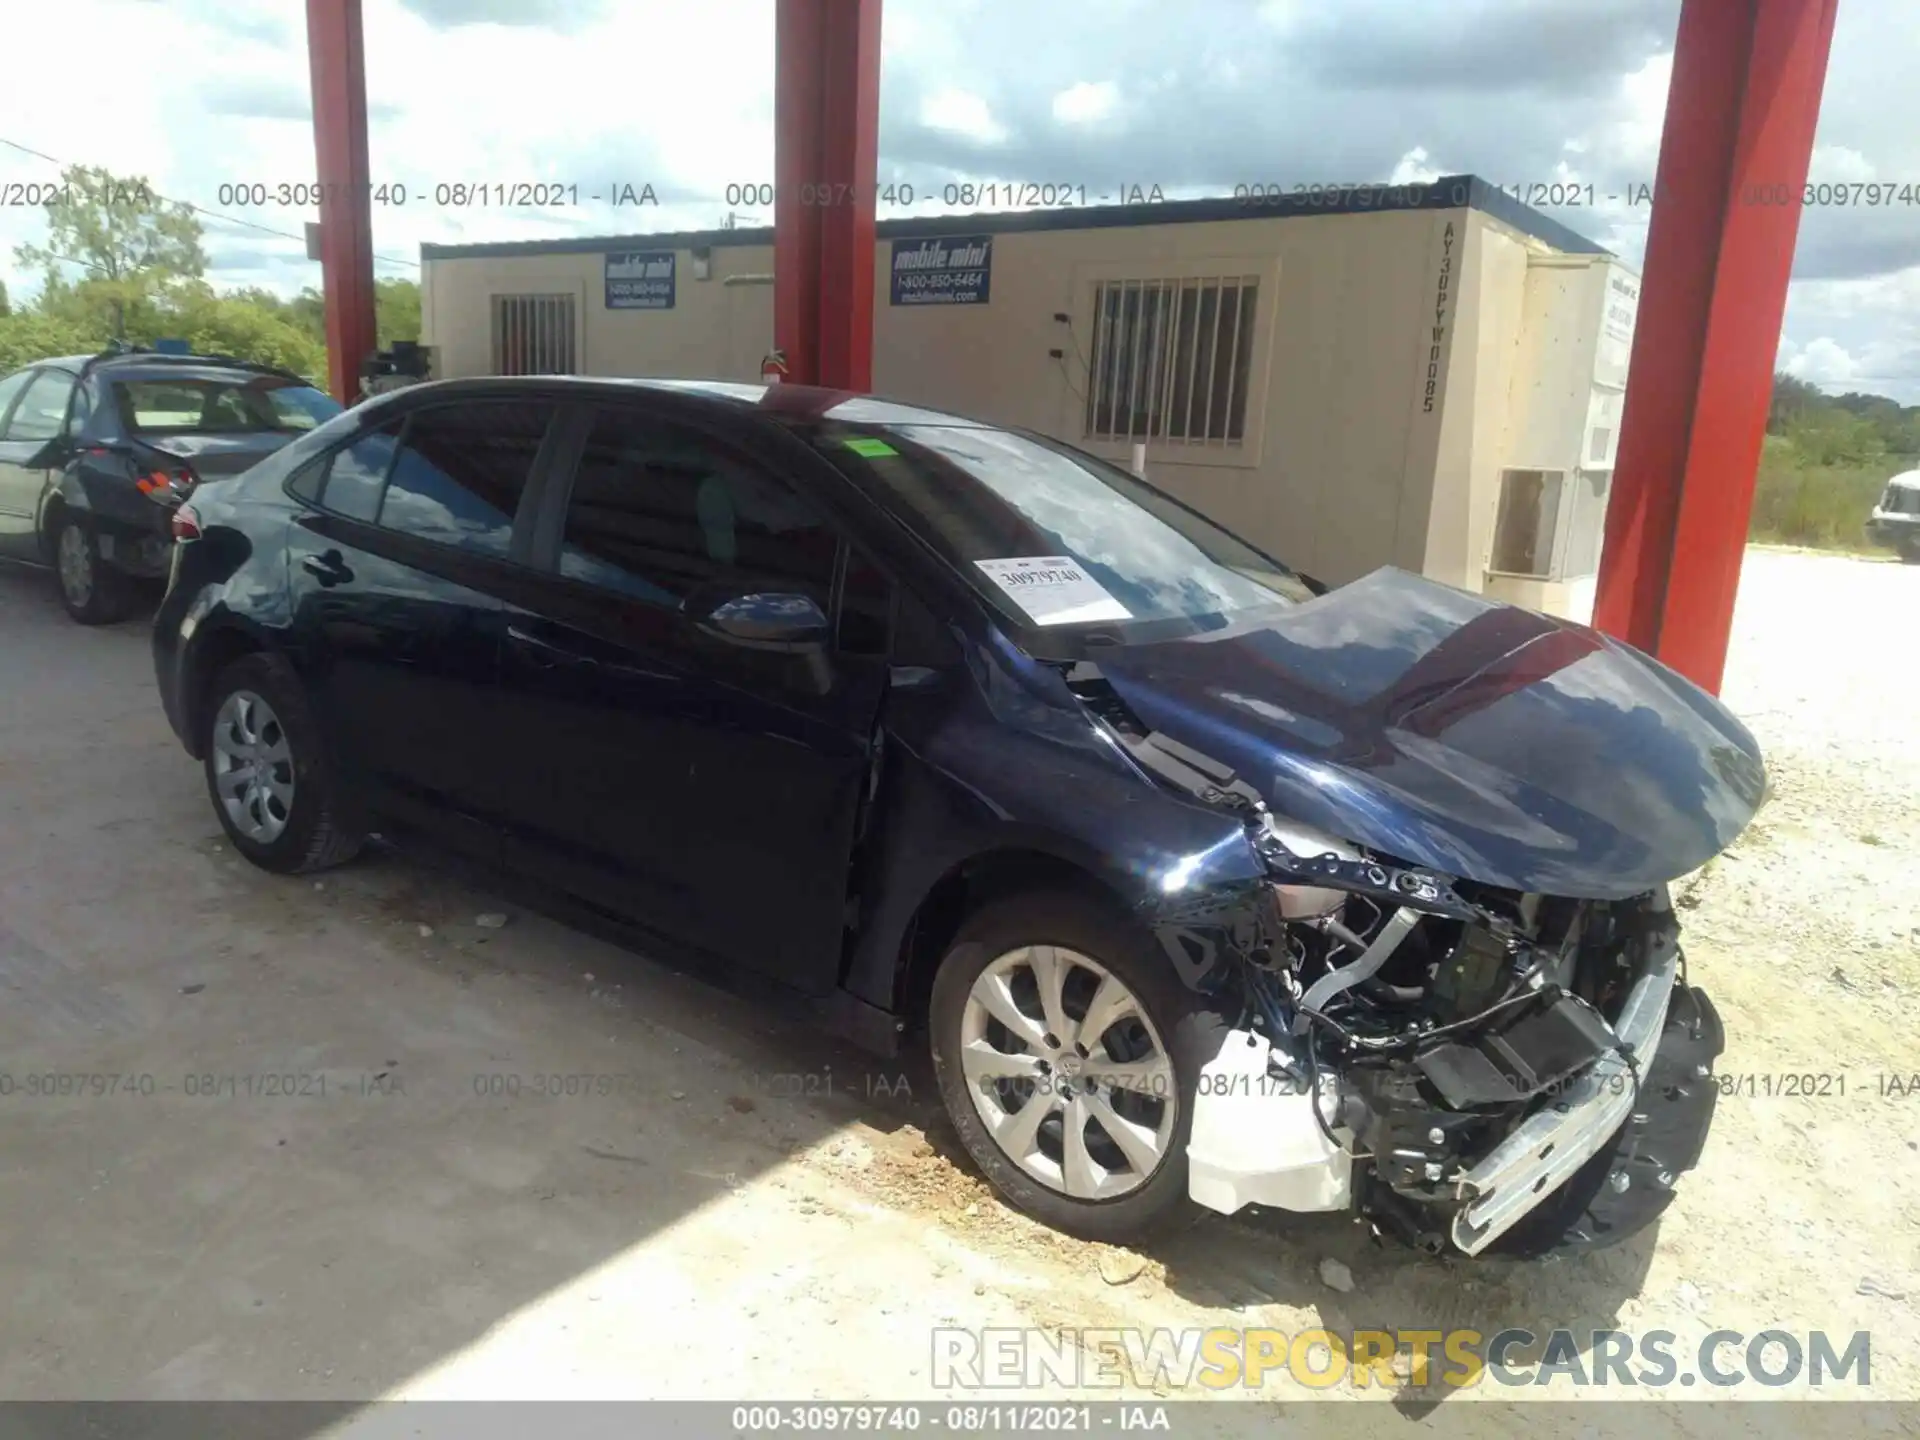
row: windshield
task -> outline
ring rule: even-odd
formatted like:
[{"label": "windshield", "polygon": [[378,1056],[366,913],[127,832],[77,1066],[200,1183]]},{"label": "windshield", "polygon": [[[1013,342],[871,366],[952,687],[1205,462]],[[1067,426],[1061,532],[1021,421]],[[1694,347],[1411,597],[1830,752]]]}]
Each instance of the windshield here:
[{"label": "windshield", "polygon": [[136,432],[256,433],[261,432],[304,432],[341,413],[342,406],[314,387],[272,377],[225,380],[170,378],[122,381],[117,386],[122,415],[127,428]]},{"label": "windshield", "polygon": [[1314,594],[1294,573],[1115,466],[1043,439],[990,428],[929,424],[828,428],[816,442],[838,466],[903,517],[1007,617],[1024,626],[1097,625],[1124,638],[1159,638],[1221,627],[1248,611],[1306,602]]}]

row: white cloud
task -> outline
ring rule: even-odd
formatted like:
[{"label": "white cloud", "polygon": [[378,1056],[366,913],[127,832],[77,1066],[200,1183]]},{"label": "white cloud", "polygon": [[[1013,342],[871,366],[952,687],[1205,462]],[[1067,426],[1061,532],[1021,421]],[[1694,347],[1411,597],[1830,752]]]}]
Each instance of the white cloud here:
[{"label": "white cloud", "polygon": [[1429,183],[1440,178],[1444,172],[1430,163],[1430,157],[1425,147],[1416,146],[1400,158],[1386,182],[1392,185],[1405,185],[1419,183]]},{"label": "white cloud", "polygon": [[1063,124],[1078,125],[1090,124],[1109,119],[1118,108],[1120,97],[1119,87],[1112,80],[1095,83],[1082,81],[1055,95],[1052,101],[1052,113],[1055,119]]},{"label": "white cloud", "polygon": [[1802,346],[1792,346],[1788,341],[1789,356],[1781,364],[1781,368],[1801,379],[1829,388],[1849,386],[1860,365],[1844,348],[1829,337],[1821,336]]},{"label": "white cloud", "polygon": [[990,144],[1005,140],[1007,132],[994,119],[987,102],[978,95],[958,88],[948,87],[930,93],[921,106],[920,119],[924,126]]}]

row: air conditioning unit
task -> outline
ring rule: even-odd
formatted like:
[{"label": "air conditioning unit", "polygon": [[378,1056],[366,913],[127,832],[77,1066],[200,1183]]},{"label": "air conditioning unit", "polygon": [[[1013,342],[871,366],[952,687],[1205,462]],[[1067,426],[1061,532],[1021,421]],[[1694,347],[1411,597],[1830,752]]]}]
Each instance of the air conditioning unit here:
[{"label": "air conditioning unit", "polygon": [[1508,410],[1508,442],[1487,569],[1490,580],[1500,577],[1564,584],[1584,580],[1595,573],[1619,439],[1640,279],[1611,257],[1542,254],[1531,257],[1527,274],[1521,352]]}]

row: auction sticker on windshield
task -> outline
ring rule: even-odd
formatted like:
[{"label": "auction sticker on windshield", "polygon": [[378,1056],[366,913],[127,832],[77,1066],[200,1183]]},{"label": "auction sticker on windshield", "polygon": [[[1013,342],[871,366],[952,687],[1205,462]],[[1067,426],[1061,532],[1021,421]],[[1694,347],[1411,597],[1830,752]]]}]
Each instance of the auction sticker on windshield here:
[{"label": "auction sticker on windshield", "polygon": [[973,562],[1039,626],[1131,619],[1130,612],[1089,575],[1082,564],[1070,557],[1054,556],[978,560]]}]

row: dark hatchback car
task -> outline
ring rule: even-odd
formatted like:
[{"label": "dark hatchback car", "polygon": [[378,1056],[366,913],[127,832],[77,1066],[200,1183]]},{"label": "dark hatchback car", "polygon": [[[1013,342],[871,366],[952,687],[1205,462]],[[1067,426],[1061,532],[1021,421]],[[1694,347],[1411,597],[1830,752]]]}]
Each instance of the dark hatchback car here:
[{"label": "dark hatchback car", "polygon": [[201,482],[238,474],[295,437],[341,412],[341,407],[298,375],[222,356],[199,356],[117,348],[97,355],[46,359],[0,379],[0,558],[53,567],[64,605],[75,620],[95,625],[122,617],[128,607],[131,580],[159,580],[168,572],[171,510]]},{"label": "dark hatchback car", "polygon": [[564,894],[686,963],[773,982],[768,993],[883,1050],[924,1029],[948,1111],[969,1152],[1009,1201],[1064,1229],[1109,1240],[1138,1234],[1187,1206],[1351,1212],[1432,1251],[1539,1250],[1619,1239],[1658,1216],[1705,1141],[1722,1032],[1710,1002],[1685,983],[1666,883],[1723,850],[1756,813],[1766,779],[1753,737],[1714,699],[1652,660],[1595,632],[1388,569],[1327,592],[1123,471],[1052,440],[897,404],[792,386],[512,378],[429,383],[362,405],[179,509],[172,581],[153,632],[163,702],[238,850],[273,871],[302,871],[347,859],[372,823],[418,827]]}]

